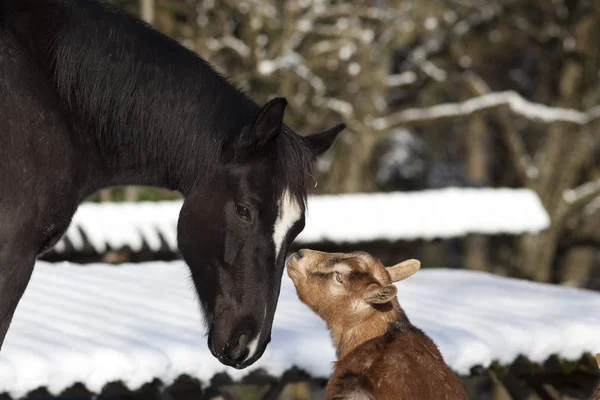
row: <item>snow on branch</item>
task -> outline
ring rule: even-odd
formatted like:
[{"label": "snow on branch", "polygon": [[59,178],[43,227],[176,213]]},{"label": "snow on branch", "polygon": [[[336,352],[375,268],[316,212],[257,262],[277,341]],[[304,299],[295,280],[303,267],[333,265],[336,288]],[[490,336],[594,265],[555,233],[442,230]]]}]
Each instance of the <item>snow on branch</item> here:
[{"label": "snow on branch", "polygon": [[471,32],[478,27],[487,24],[502,13],[506,7],[522,0],[506,0],[498,4],[490,4],[485,7],[469,15],[464,19],[458,22],[449,30],[442,28],[436,30],[424,38],[421,45],[415,48],[408,57],[409,63],[406,69],[412,69],[416,66],[422,69],[424,64],[433,56],[443,51],[450,43]]},{"label": "snow on branch", "polygon": [[313,102],[318,106],[321,106],[333,111],[337,112],[345,118],[351,120],[355,119],[354,108],[351,103],[335,98],[315,98]]},{"label": "snow on branch", "polygon": [[415,72],[411,71],[405,71],[407,72],[392,75],[388,75],[386,79],[386,83],[388,87],[398,87],[412,84],[417,81],[417,76]]},{"label": "snow on branch", "polygon": [[465,116],[502,106],[507,106],[516,114],[532,120],[540,121],[545,123],[566,122],[578,125],[586,125],[600,117],[600,105],[583,112],[578,110],[554,107],[528,101],[514,91],[505,91],[503,92],[495,92],[475,97],[460,103],[448,103],[425,108],[414,108],[401,111],[385,117],[378,118],[373,121],[374,128],[378,130],[384,130],[403,125],[419,123],[425,123]]},{"label": "snow on branch", "polygon": [[[514,162],[517,172],[521,177],[522,181],[529,186],[539,175],[539,170],[529,155],[522,139],[519,134],[512,117],[504,106],[497,108],[498,117],[498,121],[501,127],[501,131]],[[468,87],[476,97],[492,93],[488,84],[475,72],[472,71],[465,74],[465,79]]]},{"label": "snow on branch", "polygon": [[593,181],[584,183],[576,188],[567,190],[563,194],[563,199],[568,206],[574,211],[581,207],[585,206],[598,196],[600,196],[600,179]]},{"label": "snow on branch", "polygon": [[502,133],[507,143],[507,146],[514,160],[514,164],[518,173],[521,177],[522,181],[531,183],[534,180],[539,177],[539,170],[528,154],[524,143],[519,134],[514,122],[506,109],[500,109],[499,113],[500,118],[499,119],[502,129]]},{"label": "snow on branch", "polygon": [[233,36],[224,36],[224,37],[217,39],[212,38],[207,40],[207,45],[210,50],[215,51],[219,51],[223,49],[230,49],[234,51],[241,58],[246,58],[250,56],[250,49],[245,43],[238,39]]},{"label": "snow on branch", "polygon": [[437,82],[444,82],[447,77],[447,72],[442,69],[438,67],[432,62],[428,60],[425,60],[419,63],[419,68],[426,74]]},{"label": "snow on branch", "polygon": [[306,64],[303,58],[297,52],[287,52],[289,53],[273,60],[263,60],[259,62],[258,69],[259,73],[265,76],[270,75],[281,69],[286,69],[291,71],[308,83],[316,91],[317,95],[322,96],[326,90],[326,86],[322,79],[311,70]]},{"label": "snow on branch", "polygon": [[350,3],[344,3],[340,4],[329,5],[328,7],[314,7],[311,16],[316,19],[333,18],[338,18],[346,16],[360,17],[362,18],[383,21],[397,20],[397,23],[402,22],[407,18],[404,12],[395,10],[376,7],[363,7],[354,5]]}]

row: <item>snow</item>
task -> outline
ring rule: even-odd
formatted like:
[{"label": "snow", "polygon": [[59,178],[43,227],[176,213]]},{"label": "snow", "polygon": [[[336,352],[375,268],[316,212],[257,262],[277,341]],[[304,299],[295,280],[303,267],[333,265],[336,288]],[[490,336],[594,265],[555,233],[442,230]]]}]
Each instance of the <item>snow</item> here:
[{"label": "snow", "polygon": [[[378,240],[404,240],[460,237],[471,233],[490,234],[516,234],[537,232],[549,227],[549,217],[536,193],[527,189],[494,189],[448,188],[438,190],[369,194],[323,195],[309,197],[306,227],[297,239],[297,243],[314,243],[324,241],[340,243],[354,243]],[[105,252],[109,246],[113,249],[128,247],[137,252],[145,245],[152,251],[159,251],[164,243],[172,252],[177,250],[177,222],[181,201],[125,203],[84,203],[78,210],[65,237],[75,250],[82,250],[87,242],[99,253]],[[65,251],[66,246],[63,238],[54,249],[60,252]]]},{"label": "snow", "polygon": [[351,42],[339,48],[339,58],[342,60],[348,60],[355,54],[356,50],[356,46],[352,43]]},{"label": "snow", "polygon": [[408,85],[416,82],[417,76],[414,71],[407,71],[402,73],[393,75],[389,75],[386,79],[387,85],[391,87],[394,87]]},{"label": "snow", "polygon": [[409,182],[415,185],[419,182],[425,185],[427,180],[427,167],[424,153],[426,153],[425,143],[420,136],[404,128],[398,128],[390,133],[390,137],[380,145],[383,149],[378,156],[375,164],[376,178],[376,182],[381,186],[409,186]]},{"label": "snow", "polygon": [[433,17],[427,17],[424,22],[424,25],[427,30],[433,30],[437,28],[439,24],[437,18]]},{"label": "snow", "polygon": [[[538,121],[546,123],[565,122],[581,125],[586,125],[600,117],[600,106],[596,106],[585,111],[556,107],[552,107],[542,104],[529,101],[516,92],[510,91],[488,93],[459,103],[446,103],[424,108],[415,108],[407,109],[373,120],[373,127],[380,131],[399,125],[404,126],[421,121],[431,121],[446,118],[455,118],[461,116],[472,115],[473,113],[505,105],[514,113],[530,120]],[[441,70],[430,62],[423,61],[424,72],[431,75],[437,80],[445,77],[445,71]],[[420,53],[414,52],[414,57],[425,57],[426,51]],[[461,25],[464,21],[457,24],[455,29]]]},{"label": "snow", "polygon": [[264,60],[259,63],[258,70],[262,75],[270,75],[277,70],[278,66],[277,65],[274,61],[270,60]]},{"label": "snow", "polygon": [[[186,373],[207,381],[216,373],[225,370],[234,378],[239,378],[255,368],[264,367],[272,374],[279,375],[294,364],[317,376],[328,376],[335,354],[324,323],[297,299],[293,285],[285,273],[271,343],[263,357],[250,368],[240,371],[223,366],[209,354],[198,304],[184,263],[178,261],[122,265],[118,267],[96,264],[82,266],[66,263],[54,264],[38,262],[27,290],[17,310],[0,355],[0,393],[7,392],[15,398],[44,385],[54,395],[79,381],[96,393],[108,382],[120,380],[132,391],[157,377],[168,385],[179,375]],[[488,366],[495,360],[507,366],[521,354],[536,362],[542,362],[552,355],[571,360],[578,359],[583,353],[600,353],[600,293],[509,279],[473,271],[426,268],[397,285],[401,304],[414,324],[424,330],[438,345],[446,361],[458,373],[467,375],[473,366]]]}]

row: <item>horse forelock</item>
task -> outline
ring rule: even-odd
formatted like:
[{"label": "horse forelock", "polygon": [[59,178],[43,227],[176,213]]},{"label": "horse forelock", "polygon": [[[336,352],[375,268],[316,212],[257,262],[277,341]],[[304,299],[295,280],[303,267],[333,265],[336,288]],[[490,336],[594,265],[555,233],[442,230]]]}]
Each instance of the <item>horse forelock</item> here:
[{"label": "horse forelock", "polygon": [[277,139],[277,145],[274,153],[275,157],[274,192],[274,200],[279,201],[287,191],[289,196],[296,201],[303,212],[306,208],[307,190],[312,175],[314,164],[310,149],[302,138],[285,126]]}]

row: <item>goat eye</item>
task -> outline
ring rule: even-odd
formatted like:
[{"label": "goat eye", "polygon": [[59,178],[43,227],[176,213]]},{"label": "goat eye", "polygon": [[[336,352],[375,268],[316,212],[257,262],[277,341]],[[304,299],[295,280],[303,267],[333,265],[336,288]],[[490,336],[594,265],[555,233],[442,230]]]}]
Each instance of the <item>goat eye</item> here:
[{"label": "goat eye", "polygon": [[341,284],[342,282],[342,277],[341,273],[337,272],[335,272],[335,278],[337,282]]},{"label": "goat eye", "polygon": [[240,204],[236,204],[235,206],[237,215],[244,220],[248,222],[252,221],[251,220],[251,214],[250,209],[246,206]]}]

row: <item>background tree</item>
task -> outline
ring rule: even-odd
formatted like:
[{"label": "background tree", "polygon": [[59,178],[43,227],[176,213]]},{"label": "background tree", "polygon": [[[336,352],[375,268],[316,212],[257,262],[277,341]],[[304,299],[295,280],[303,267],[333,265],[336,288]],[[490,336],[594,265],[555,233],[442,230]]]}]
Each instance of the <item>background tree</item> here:
[{"label": "background tree", "polygon": [[[203,56],[260,103],[275,95],[283,95],[291,102],[286,121],[304,135],[343,119],[349,126],[346,134],[319,164],[317,193],[336,193],[388,190],[409,190],[450,186],[528,187],[536,192],[552,218],[551,228],[539,234],[524,236],[518,243],[504,242],[497,246],[482,237],[472,236],[466,243],[465,266],[542,280],[581,281],[592,274],[597,257],[600,181],[598,118],[600,11],[597,2],[586,0],[527,1],[523,0],[364,0],[351,2],[334,0],[114,0],[117,5],[140,15],[153,15],[153,25]],[[400,168],[423,165],[409,183]],[[171,193],[151,191],[137,193],[142,198],[161,198]],[[127,197],[123,191],[112,191],[114,197]],[[411,154],[403,163],[396,160],[403,154]],[[380,174],[383,165],[391,171]],[[393,161],[382,163],[383,155]]]}]

